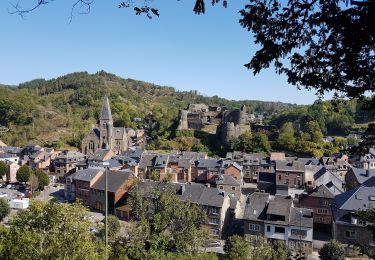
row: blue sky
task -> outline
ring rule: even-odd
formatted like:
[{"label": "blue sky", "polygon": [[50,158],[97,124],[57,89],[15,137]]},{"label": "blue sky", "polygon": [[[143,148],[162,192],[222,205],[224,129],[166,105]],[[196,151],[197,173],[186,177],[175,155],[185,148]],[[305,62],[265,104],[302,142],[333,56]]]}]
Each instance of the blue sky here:
[{"label": "blue sky", "polygon": [[[276,74],[271,68],[255,76],[243,66],[257,49],[251,34],[238,24],[239,17],[238,11],[246,4],[247,0],[238,0],[230,1],[227,10],[220,6],[208,7],[205,15],[195,15],[192,11],[194,0],[172,1],[155,1],[155,6],[160,9],[161,17],[150,20],[136,15],[131,10],[117,9],[118,0],[95,0],[90,13],[86,15],[75,14],[71,23],[69,23],[70,10],[73,0],[56,0],[55,2],[26,15],[24,19],[8,13],[11,7],[8,1],[0,1],[0,84],[16,84],[36,78],[53,78],[70,72],[85,71],[92,73],[102,69],[125,78],[131,78],[174,87],[179,90],[197,90],[201,93],[209,96],[216,95],[230,99],[241,100],[245,99],[287,102],[301,104],[312,103],[316,98],[313,92],[298,90],[288,84],[286,78]],[[25,4],[31,0],[23,0]]]}]

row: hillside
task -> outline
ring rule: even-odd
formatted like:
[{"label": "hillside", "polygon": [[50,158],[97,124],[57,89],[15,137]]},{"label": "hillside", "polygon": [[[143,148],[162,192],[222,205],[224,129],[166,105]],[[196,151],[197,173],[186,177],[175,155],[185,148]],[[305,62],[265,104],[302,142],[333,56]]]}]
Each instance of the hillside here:
[{"label": "hillside", "polygon": [[[186,108],[189,103],[202,103],[225,106],[232,108],[246,104],[251,112],[264,114],[280,113],[296,107],[295,105],[278,102],[248,101],[233,101],[217,97],[207,97],[200,95],[195,91],[186,92],[178,91],[171,87],[164,87],[153,84],[131,79],[124,79],[112,74],[103,71],[93,74],[85,72],[79,72],[66,75],[50,80],[38,79],[23,83],[17,87],[0,85],[0,126],[5,126],[10,130],[0,138],[5,142],[11,145],[23,145],[31,142],[45,145],[64,146],[78,146],[81,139],[97,122],[104,94],[109,93],[115,126],[138,127],[148,127],[151,122],[155,122],[149,134],[154,138],[162,136],[166,138],[171,134],[179,109]],[[135,117],[142,118],[142,122],[134,122]]]}]

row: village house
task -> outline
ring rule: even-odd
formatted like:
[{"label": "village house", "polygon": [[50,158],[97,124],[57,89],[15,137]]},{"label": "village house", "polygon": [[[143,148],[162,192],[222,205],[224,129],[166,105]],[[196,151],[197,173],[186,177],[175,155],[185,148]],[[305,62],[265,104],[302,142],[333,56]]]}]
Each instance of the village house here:
[{"label": "village house", "polygon": [[347,191],[357,188],[369,179],[375,176],[375,169],[368,169],[360,168],[350,167],[345,177],[345,187]]},{"label": "village house", "polygon": [[19,157],[17,155],[8,153],[6,152],[0,152],[0,161],[7,162],[19,163]]},{"label": "village house", "polygon": [[303,188],[305,167],[304,163],[299,161],[289,161],[277,160],[276,163],[276,185],[284,185],[290,188]]},{"label": "village house", "polygon": [[374,238],[372,232],[366,228],[366,226],[361,223],[356,213],[357,210],[367,210],[367,209],[375,206],[375,186],[362,185],[362,186],[356,188],[348,191],[336,196],[332,207],[333,219],[332,234],[333,238],[344,244],[354,244],[358,243],[362,245],[374,245]]},{"label": "village house", "polygon": [[313,227],[313,215],[311,210],[306,208],[298,208],[294,206],[292,198],[289,196],[283,196],[279,195],[273,196],[267,193],[263,193],[255,192],[248,197],[246,203],[242,219],[244,224],[243,227],[243,232],[244,236],[263,236],[270,240],[283,240],[289,249],[293,251],[301,250],[306,253],[312,253]]},{"label": "village house", "polygon": [[264,226],[265,228],[264,222],[266,219],[266,214],[267,206],[270,200],[270,194],[261,192],[254,192],[247,198],[243,216],[242,218],[244,223],[243,228],[243,233],[245,237],[249,236],[263,236],[265,233]]},{"label": "village house", "polygon": [[242,195],[241,189],[242,185],[241,184],[241,180],[237,180],[236,178],[231,175],[225,174],[220,174],[216,176],[215,181],[215,187],[216,187],[221,191],[223,191],[229,194],[234,194],[239,200],[241,197],[241,193]]},{"label": "village house", "polygon": [[293,202],[291,198],[287,196],[281,196],[277,195],[272,199],[270,201],[266,212],[265,229],[265,237],[269,239],[284,240],[290,250],[298,250],[302,249],[303,252],[310,253],[312,252],[313,228],[313,219],[311,210],[303,208],[296,208],[293,206]]},{"label": "village house", "polygon": [[188,201],[195,203],[201,206],[206,210],[208,218],[207,225],[210,230],[212,239],[224,239],[227,234],[227,228],[229,225],[228,210],[230,206],[230,196],[226,193],[216,188],[210,187],[205,185],[192,183],[193,184],[176,184],[177,190],[177,194],[181,200]]},{"label": "village house", "polygon": [[73,174],[73,178],[75,189],[75,197],[76,201],[78,199],[84,203],[85,205],[89,206],[91,201],[91,197],[90,190],[92,187],[101,176],[104,175],[105,170],[102,168],[87,168],[89,169],[80,170]]},{"label": "village house", "polygon": [[58,155],[53,162],[54,172],[55,170],[55,175],[59,178],[63,178],[65,175],[73,173],[76,171],[76,167],[77,163],[78,163],[85,160],[86,156],[83,154],[78,152],[72,151],[64,151]]},{"label": "village house", "polygon": [[[108,210],[109,214],[122,214],[115,209],[125,205],[125,194],[129,191],[132,186],[134,181],[136,178],[132,172],[128,170],[120,171],[113,171],[109,170],[108,173]],[[98,179],[90,188],[90,209],[101,212],[104,212],[105,206],[105,174],[102,174]]]},{"label": "village house", "polygon": [[334,201],[335,195],[325,185],[321,185],[307,194],[303,194],[299,196],[298,206],[304,208],[308,208],[313,210],[313,218],[314,230],[328,232],[331,230],[332,216],[331,206],[332,206]]},{"label": "village house", "polygon": [[374,148],[369,148],[369,152],[366,154],[360,157],[360,158],[358,162],[355,162],[355,166],[359,168],[368,169],[375,169],[375,148],[373,147]]},{"label": "village house", "polygon": [[350,166],[348,162],[348,156],[343,154],[337,154],[336,156],[326,157],[322,157],[321,160],[326,169],[337,175],[337,176],[343,180],[345,179],[345,176]]},{"label": "village house", "polygon": [[50,167],[52,162],[57,156],[57,154],[53,148],[43,148],[38,151],[28,156],[28,162],[27,164],[33,169],[38,169],[43,170],[49,172]]}]

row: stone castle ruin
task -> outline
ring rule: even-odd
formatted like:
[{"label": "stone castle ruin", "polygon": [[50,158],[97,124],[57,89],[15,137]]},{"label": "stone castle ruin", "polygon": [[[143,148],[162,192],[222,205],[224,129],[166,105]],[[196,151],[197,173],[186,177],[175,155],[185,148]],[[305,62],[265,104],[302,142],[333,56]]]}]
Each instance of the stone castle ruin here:
[{"label": "stone castle ruin", "polygon": [[226,107],[214,106],[203,104],[190,104],[187,110],[180,110],[179,115],[179,121],[178,130],[190,129],[201,130],[207,126],[212,125],[216,126],[216,134],[219,140],[225,144],[228,144],[231,139],[240,135],[247,131],[251,131],[250,122],[250,116],[245,105],[240,108],[242,109],[236,109],[230,110]]}]

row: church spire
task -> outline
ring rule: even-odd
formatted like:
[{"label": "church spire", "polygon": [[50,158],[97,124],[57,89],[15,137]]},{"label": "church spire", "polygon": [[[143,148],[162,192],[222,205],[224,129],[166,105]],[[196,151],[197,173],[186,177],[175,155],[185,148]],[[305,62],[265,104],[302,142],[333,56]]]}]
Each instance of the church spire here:
[{"label": "church spire", "polygon": [[105,95],[104,99],[103,106],[100,118],[100,120],[111,120],[112,122],[112,116],[110,108],[109,99],[108,100],[108,95]]}]

